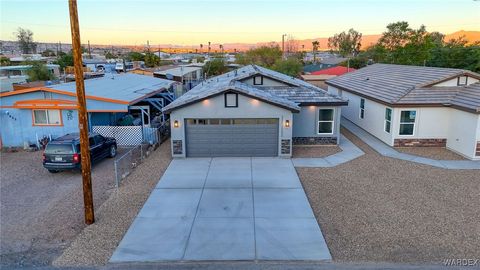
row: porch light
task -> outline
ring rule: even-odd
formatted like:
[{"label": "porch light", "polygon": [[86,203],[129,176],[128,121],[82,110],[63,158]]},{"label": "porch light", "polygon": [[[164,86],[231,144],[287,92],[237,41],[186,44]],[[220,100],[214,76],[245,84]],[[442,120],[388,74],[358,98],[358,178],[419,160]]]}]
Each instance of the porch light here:
[{"label": "porch light", "polygon": [[283,125],[287,128],[290,127],[290,124],[289,120],[285,120],[285,124]]},{"label": "porch light", "polygon": [[178,128],[179,127],[179,123],[178,120],[175,120],[174,123],[174,128]]}]

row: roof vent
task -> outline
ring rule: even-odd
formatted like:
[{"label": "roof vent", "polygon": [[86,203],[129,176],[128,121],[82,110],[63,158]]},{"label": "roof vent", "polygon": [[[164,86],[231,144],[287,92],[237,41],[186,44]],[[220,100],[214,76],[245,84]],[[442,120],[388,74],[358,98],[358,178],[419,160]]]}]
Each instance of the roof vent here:
[{"label": "roof vent", "polygon": [[371,78],[367,77],[366,77],[365,81],[366,79],[367,81]]}]

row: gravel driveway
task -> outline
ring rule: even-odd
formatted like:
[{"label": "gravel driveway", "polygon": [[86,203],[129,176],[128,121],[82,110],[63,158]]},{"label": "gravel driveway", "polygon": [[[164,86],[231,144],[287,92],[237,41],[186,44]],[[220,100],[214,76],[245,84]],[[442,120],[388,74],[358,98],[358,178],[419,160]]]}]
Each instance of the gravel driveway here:
[{"label": "gravel driveway", "polygon": [[381,156],[346,130],[343,133],[367,154],[352,161],[333,168],[298,168],[298,173],[313,209],[322,229],[334,261],[374,261],[416,263],[430,263],[441,264],[444,259],[476,259],[480,258],[480,172],[476,170],[447,170],[401,160]]},{"label": "gravel driveway", "polygon": [[[20,266],[32,266],[49,265],[84,227],[82,185],[80,172],[67,171],[55,174],[50,173],[41,166],[42,152],[31,152],[1,153],[0,157],[1,171],[0,169],[1,180],[0,237],[1,265]],[[113,159],[106,159],[93,166],[92,176],[95,209],[99,207],[108,197],[114,186]],[[119,154],[126,150],[119,148]]]}]

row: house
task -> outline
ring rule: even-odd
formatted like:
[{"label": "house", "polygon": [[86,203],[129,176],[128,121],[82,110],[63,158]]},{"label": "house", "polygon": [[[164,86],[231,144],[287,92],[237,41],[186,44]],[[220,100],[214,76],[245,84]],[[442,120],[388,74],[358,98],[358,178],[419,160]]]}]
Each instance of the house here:
[{"label": "house", "polygon": [[172,153],[174,157],[249,156],[271,156],[290,157],[292,144],[338,144],[339,134],[341,107],[347,105],[347,101],[301,80],[255,65],[249,65],[239,69],[208,79],[192,89],[165,107],[163,112],[170,114]]},{"label": "house", "polygon": [[196,66],[180,66],[173,68],[154,72],[154,77],[165,79],[173,80],[179,82],[183,85],[186,90],[189,90],[194,87],[203,80],[202,67]]},{"label": "house", "polygon": [[480,74],[465,70],[458,69],[382,64],[375,64],[350,73],[327,80],[328,92],[348,99],[349,103],[347,107],[342,110],[342,116],[359,126],[387,144],[396,147],[423,146],[432,146],[445,147],[470,159],[480,159]]},{"label": "house", "polygon": [[[4,66],[0,67],[0,76],[4,76],[8,77],[15,76],[26,76],[28,80],[28,71],[33,67],[30,65],[17,65],[15,66]],[[60,66],[56,64],[47,64],[44,66],[46,66],[50,73],[52,73],[55,77],[59,77],[60,75]]]},{"label": "house", "polygon": [[[0,122],[2,126],[0,134],[3,145],[9,147],[22,146],[26,143],[30,144],[37,143],[40,138],[47,137],[56,137],[67,133],[78,132],[78,120],[75,82],[31,88],[26,89],[0,93]],[[87,109],[89,116],[89,130],[94,126],[104,126],[115,125],[127,113],[141,116],[141,123],[149,125],[151,116],[155,110],[160,113],[163,106],[169,101],[173,100],[170,90],[175,82],[147,76],[132,74],[122,74],[118,75],[110,74],[104,77],[85,80],[85,88],[87,104]]]},{"label": "house", "polygon": [[327,86],[325,83],[326,80],[350,72],[354,71],[357,69],[340,66],[336,66],[328,68],[312,72],[309,74],[301,75],[301,78],[306,81],[310,83],[323,89],[327,90]]}]

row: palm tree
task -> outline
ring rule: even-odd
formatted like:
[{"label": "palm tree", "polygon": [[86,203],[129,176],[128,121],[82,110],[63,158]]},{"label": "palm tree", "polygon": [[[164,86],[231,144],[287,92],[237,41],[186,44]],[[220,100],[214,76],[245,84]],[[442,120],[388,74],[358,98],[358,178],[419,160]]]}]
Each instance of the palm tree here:
[{"label": "palm tree", "polygon": [[316,54],[318,50],[319,46],[319,41],[313,41],[312,44],[313,50],[314,62],[316,62]]}]

